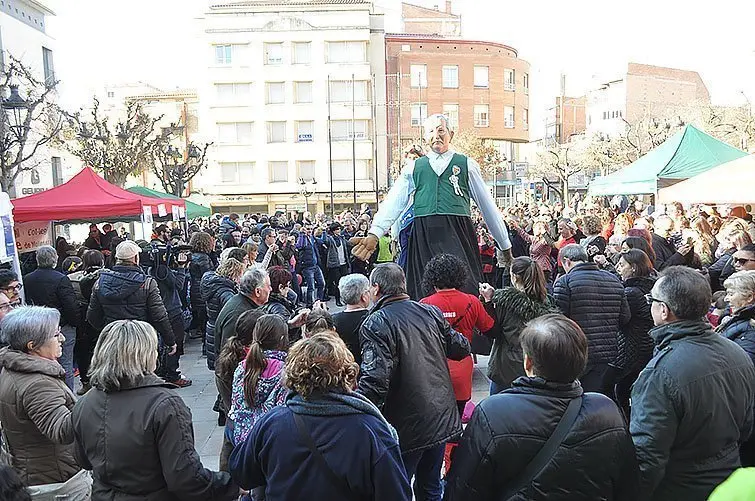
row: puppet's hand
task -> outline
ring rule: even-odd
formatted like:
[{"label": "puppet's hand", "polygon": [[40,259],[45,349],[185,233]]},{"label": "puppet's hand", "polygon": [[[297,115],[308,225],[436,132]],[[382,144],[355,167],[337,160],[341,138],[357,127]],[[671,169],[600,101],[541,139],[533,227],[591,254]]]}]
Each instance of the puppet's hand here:
[{"label": "puppet's hand", "polygon": [[377,248],[378,244],[378,237],[373,234],[367,234],[367,237],[355,237],[350,239],[350,243],[355,246],[352,250],[352,254],[356,257],[364,261],[368,261],[371,256]]}]

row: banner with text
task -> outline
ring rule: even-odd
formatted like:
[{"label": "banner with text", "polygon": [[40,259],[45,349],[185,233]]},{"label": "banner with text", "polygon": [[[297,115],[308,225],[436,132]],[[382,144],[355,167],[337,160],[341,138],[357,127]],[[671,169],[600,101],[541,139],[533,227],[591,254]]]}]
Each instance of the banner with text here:
[{"label": "banner with text", "polygon": [[52,246],[52,231],[50,222],[26,222],[24,223],[15,223],[14,228],[17,249],[20,253],[36,251],[39,247],[46,245]]}]

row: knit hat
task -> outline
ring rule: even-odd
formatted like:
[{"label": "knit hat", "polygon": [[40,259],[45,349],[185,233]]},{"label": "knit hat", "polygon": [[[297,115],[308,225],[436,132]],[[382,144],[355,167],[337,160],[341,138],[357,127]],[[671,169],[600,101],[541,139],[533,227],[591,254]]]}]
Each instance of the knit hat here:
[{"label": "knit hat", "polygon": [[115,256],[117,260],[131,260],[141,252],[141,248],[134,242],[129,240],[127,240],[120,243],[116,248]]}]

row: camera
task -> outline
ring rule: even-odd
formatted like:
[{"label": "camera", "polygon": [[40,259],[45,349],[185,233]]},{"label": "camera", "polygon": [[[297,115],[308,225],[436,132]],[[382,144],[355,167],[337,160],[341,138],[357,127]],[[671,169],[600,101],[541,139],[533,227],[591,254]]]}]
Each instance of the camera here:
[{"label": "camera", "polygon": [[152,243],[149,247],[145,249],[140,257],[140,262],[146,267],[151,268],[163,265],[171,267],[174,263],[180,265],[185,264],[190,261],[192,246],[185,244],[173,245],[169,244],[163,245]]}]

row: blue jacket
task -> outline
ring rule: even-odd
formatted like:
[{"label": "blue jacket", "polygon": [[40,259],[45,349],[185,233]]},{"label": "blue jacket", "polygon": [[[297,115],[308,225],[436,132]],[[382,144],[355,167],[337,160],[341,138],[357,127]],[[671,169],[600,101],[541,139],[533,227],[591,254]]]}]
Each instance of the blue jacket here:
[{"label": "blue jacket", "polygon": [[[309,501],[313,500],[350,501],[330,479],[298,434],[291,408],[277,407],[263,416],[255,425],[244,443],[237,446],[230,457],[230,473],[245,490],[265,485],[265,501]],[[353,500],[376,500],[409,501],[412,499],[398,444],[383,421],[366,413],[331,416],[301,415],[308,428],[314,442],[333,471],[346,480],[353,491],[358,494]]]},{"label": "blue jacket", "polygon": [[678,321],[655,328],[649,332],[656,345],[655,354],[632,387],[630,429],[640,467],[640,499],[652,501],[703,500],[740,465],[739,445],[749,437],[753,428],[753,412],[755,381],[755,369],[748,355],[734,343],[715,333],[703,321]]},{"label": "blue jacket", "polygon": [[302,268],[310,268],[318,265],[319,259],[319,247],[321,243],[318,239],[313,236],[307,236],[302,232],[299,236],[296,243],[296,248],[298,251],[298,256],[297,260]]}]

